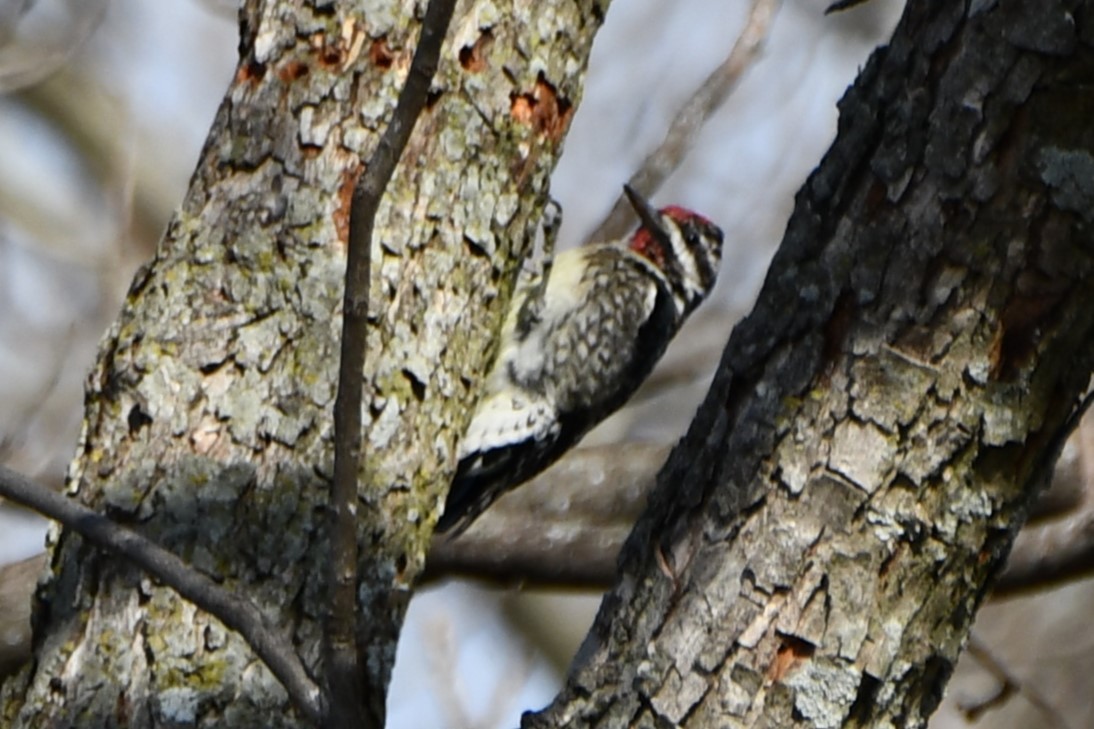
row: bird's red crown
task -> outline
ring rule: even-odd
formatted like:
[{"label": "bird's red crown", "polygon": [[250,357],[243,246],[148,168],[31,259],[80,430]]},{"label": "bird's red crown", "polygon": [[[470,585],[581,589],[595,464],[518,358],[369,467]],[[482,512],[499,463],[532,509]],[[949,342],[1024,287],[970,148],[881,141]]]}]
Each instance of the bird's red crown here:
[{"label": "bird's red crown", "polygon": [[[664,268],[666,261],[666,253],[660,240],[644,225],[640,225],[633,235],[629,244],[631,249],[649,260],[660,268]],[[660,209],[658,213],[665,216],[682,225],[690,220],[694,220],[710,226],[710,221],[705,217],[686,208],[674,204]]]}]

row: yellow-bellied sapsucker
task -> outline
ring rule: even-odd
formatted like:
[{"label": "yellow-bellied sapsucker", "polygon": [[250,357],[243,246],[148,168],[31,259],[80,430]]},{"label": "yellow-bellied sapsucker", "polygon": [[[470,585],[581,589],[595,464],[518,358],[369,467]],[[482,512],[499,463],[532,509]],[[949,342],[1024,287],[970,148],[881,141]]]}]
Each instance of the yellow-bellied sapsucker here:
[{"label": "yellow-bellied sapsucker", "polygon": [[642,223],[628,239],[584,246],[558,254],[544,280],[534,278],[518,285],[502,330],[500,348],[475,414],[459,446],[459,464],[437,530],[461,532],[500,495],[543,471],[604,418],[619,408],[646,378],[681,325],[714,286],[721,254],[722,232],[706,218],[676,205],[656,210],[629,188],[624,188]]}]

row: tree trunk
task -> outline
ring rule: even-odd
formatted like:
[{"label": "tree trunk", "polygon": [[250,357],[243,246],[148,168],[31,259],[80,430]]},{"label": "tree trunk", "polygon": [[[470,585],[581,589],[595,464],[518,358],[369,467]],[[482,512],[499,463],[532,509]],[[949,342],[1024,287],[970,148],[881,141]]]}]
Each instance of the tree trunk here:
[{"label": "tree trunk", "polygon": [[[331,434],[348,210],[355,179],[388,120],[414,50],[423,4],[407,0],[362,4],[328,1],[248,0],[241,10],[240,64],[214,123],[182,207],[170,224],[154,261],[139,272],[88,382],[83,433],[67,484],[71,495],[139,530],[254,601],[316,667],[324,605],[325,505],[332,465]],[[527,253],[548,178],[577,100],[591,42],[608,2],[520,3],[475,0],[457,9],[432,94],[377,218],[364,408],[365,455],[360,484],[360,628],[367,651],[367,693],[373,720],[380,724],[400,624],[454,465],[455,440],[465,425],[519,258]],[[52,575],[36,604],[34,662],[3,687],[3,726],[301,726],[281,687],[236,634],[123,562],[64,530],[52,535]]]},{"label": "tree trunk", "polygon": [[624,547],[617,586],[606,598],[563,692],[546,711],[525,717],[525,727],[838,727],[921,727],[938,703],[970,623],[1066,433],[1094,364],[1094,288],[1090,226],[1094,220],[1094,17],[1090,2],[1051,0],[912,0],[890,46],[877,52],[842,102],[838,140],[803,189],[755,310],[733,333],[711,391],[689,433],[663,469],[651,505]]}]

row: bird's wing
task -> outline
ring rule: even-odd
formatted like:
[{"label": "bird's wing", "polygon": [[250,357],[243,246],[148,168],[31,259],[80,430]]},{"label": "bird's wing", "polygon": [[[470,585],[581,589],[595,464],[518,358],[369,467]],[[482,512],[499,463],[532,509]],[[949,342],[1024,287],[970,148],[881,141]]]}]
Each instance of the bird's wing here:
[{"label": "bird's wing", "polygon": [[438,532],[453,531],[453,535],[459,534],[484,510],[510,486],[512,475],[527,471],[535,465],[535,454],[550,446],[559,436],[559,423],[553,416],[554,407],[547,399],[533,394],[506,391],[489,395],[479,406],[466,434],[460,442],[459,465],[446,500],[445,510],[436,527]]}]

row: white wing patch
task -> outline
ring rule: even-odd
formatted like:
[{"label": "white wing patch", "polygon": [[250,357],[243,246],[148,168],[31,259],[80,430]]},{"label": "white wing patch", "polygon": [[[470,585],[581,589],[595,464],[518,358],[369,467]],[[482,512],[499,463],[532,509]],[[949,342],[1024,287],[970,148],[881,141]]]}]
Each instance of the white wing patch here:
[{"label": "white wing patch", "polygon": [[594,247],[581,247],[565,251],[557,255],[553,264],[544,295],[543,319],[550,321],[568,315],[581,306],[588,291],[590,282],[585,278],[587,271],[587,258]]},{"label": "white wing patch", "polygon": [[461,460],[477,452],[482,453],[520,443],[556,436],[559,428],[552,404],[545,398],[508,389],[488,396],[486,400],[480,403],[465,435],[460,442],[459,456]]}]

